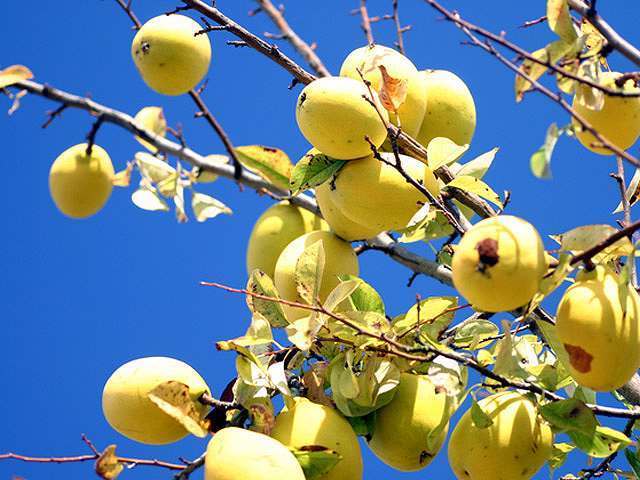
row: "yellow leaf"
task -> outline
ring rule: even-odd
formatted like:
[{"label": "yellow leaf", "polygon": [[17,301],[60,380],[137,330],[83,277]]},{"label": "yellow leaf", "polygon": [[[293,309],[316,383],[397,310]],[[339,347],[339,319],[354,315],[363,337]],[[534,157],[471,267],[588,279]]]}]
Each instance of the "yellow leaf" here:
[{"label": "yellow leaf", "polygon": [[122,471],[124,467],[119,461],[115,453],[116,445],[109,445],[100,455],[95,464],[95,471],[99,477],[105,480],[113,480],[117,478]]},{"label": "yellow leaf", "polygon": [[192,209],[198,222],[203,222],[209,219],[214,218],[220,214],[225,214],[229,215],[232,214],[232,210],[223,203],[216,199],[208,195],[197,192],[192,193]]},{"label": "yellow leaf", "polygon": [[[533,52],[532,56],[542,62],[554,64],[574,48],[574,43],[569,43],[563,39],[551,43],[543,48]],[[519,69],[534,81],[539,79],[547,70],[548,67],[528,59],[525,59]],[[516,101],[519,102],[523,99],[524,93],[532,89],[532,83],[520,75],[516,75],[515,86]]]},{"label": "yellow leaf", "polygon": [[12,85],[21,81],[26,80],[33,78],[33,74],[26,66],[20,65],[12,65],[0,71],[0,88],[3,88]]},{"label": "yellow leaf", "polygon": [[485,183],[483,181],[469,175],[463,175],[455,178],[445,186],[448,188],[454,187],[477,195],[496,204],[501,208],[503,207],[502,201],[498,195]]},{"label": "yellow leaf", "polygon": [[461,146],[449,139],[444,137],[436,137],[431,140],[427,146],[428,166],[434,171],[443,166],[447,166],[459,160],[469,148],[469,144]]},{"label": "yellow leaf", "polygon": [[208,421],[204,419],[202,413],[204,409],[198,404],[196,399],[192,398],[188,385],[175,381],[167,381],[157,386],[146,395],[157,407],[180,423],[185,429],[194,435],[204,439],[208,432]]},{"label": "yellow leaf", "polygon": [[567,0],[547,0],[547,18],[550,29],[564,40],[568,42],[574,42],[577,38],[577,34],[571,17]]},{"label": "yellow leaf", "polygon": [[259,145],[244,146],[236,147],[235,152],[242,164],[251,171],[258,174],[278,187],[284,190],[288,190],[290,176],[293,166],[287,154],[283,151],[279,149],[271,147]]},{"label": "yellow leaf", "polygon": [[382,83],[379,94],[379,99],[386,110],[397,113],[398,108],[405,102],[407,96],[408,84],[407,79],[398,79],[391,76],[387,71],[385,65],[378,65],[382,76]]},{"label": "yellow leaf", "polygon": [[112,180],[112,185],[119,187],[127,187],[130,185],[131,175],[133,168],[133,162],[128,162],[126,169],[120,171],[115,174]]},{"label": "yellow leaf", "polygon": [[[198,167],[195,167],[191,170],[190,175],[191,181],[194,183],[211,183],[218,179],[218,175],[210,171],[202,169]],[[207,164],[222,165],[226,165],[229,161],[229,157],[225,155],[215,154],[207,155],[205,158]]]},{"label": "yellow leaf", "polygon": [[[152,107],[145,107],[138,112],[134,117],[134,121],[138,127],[149,132],[162,137],[166,136],[167,124],[162,107],[150,106]],[[152,153],[156,153],[158,150],[155,146],[137,136],[135,136],[137,141]]]}]

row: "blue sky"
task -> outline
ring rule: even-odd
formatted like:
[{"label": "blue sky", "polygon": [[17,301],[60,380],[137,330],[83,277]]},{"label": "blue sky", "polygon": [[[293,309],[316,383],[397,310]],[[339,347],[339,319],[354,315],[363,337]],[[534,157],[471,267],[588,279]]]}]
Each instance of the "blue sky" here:
[{"label": "blue sky", "polygon": [[[173,460],[198,456],[206,443],[193,437],[167,447],[148,447],[131,442],[109,428],[102,416],[100,398],[103,383],[115,368],[133,358],[154,355],[172,356],[190,363],[217,392],[233,376],[234,356],[216,351],[213,342],[241,335],[250,320],[243,298],[197,285],[203,279],[239,286],[245,285],[244,250],[252,224],[270,201],[222,180],[204,190],[227,203],[235,213],[204,223],[176,224],[172,214],[142,212],[131,203],[127,189],[117,189],[101,214],[84,221],[72,221],[59,214],[49,197],[46,177],[51,163],[61,151],[84,140],[92,121],[85,112],[67,111],[46,130],[39,129],[53,103],[29,96],[14,116],[0,115],[0,137],[5,168],[0,198],[4,215],[0,255],[0,316],[5,326],[0,337],[0,450],[35,455],[61,455],[86,453],[79,434],[86,433],[100,448],[115,442],[122,455]],[[512,201],[507,211],[530,220],[543,235],[560,233],[578,225],[615,222],[610,213],[618,202],[617,187],[608,174],[614,170],[614,159],[591,154],[570,139],[561,138],[553,158],[553,180],[538,180],[529,173],[529,155],[540,146],[549,123],[567,124],[566,114],[535,93],[518,106],[513,100],[513,75],[483,52],[460,44],[463,35],[422,2],[401,1],[401,17],[414,28],[405,37],[408,53],[418,67],[453,70],[468,83],[478,106],[478,126],[468,159],[498,145],[501,149],[487,179],[496,191],[512,190]],[[0,49],[0,66],[22,63],[32,68],[37,80],[80,94],[89,94],[98,101],[133,114],[145,105],[163,105],[170,125],[182,124],[189,146],[202,153],[223,153],[222,145],[203,120],[193,120],[194,108],[187,97],[163,97],[147,89],[137,74],[128,51],[133,34],[128,20],[112,0],[37,2],[7,2],[3,7]],[[258,143],[280,147],[296,160],[309,148],[295,126],[294,107],[297,93],[287,89],[291,76],[253,50],[226,46],[227,33],[212,34],[213,60],[204,97],[237,146]],[[365,43],[356,18],[348,14],[357,1],[296,2],[286,1],[287,17],[305,39],[319,42],[318,52],[333,73],[351,50]],[[496,31],[507,30],[509,38],[532,50],[541,47],[554,38],[544,25],[523,31],[518,25],[544,14],[544,2],[518,2],[518,7],[507,8],[508,2],[468,2],[448,0],[445,5],[458,8],[465,17]],[[407,289],[408,271],[373,251],[361,256],[361,274],[382,293],[392,315],[406,310],[418,293],[424,297],[452,291],[429,279],[419,278]],[[0,477],[85,479],[90,476],[91,465],[46,466],[1,462]],[[365,479],[453,478],[443,451],[424,473],[402,474],[390,470],[365,450]],[[118,170],[140,149],[129,134],[107,124],[98,133],[98,143],[108,150]],[[633,1],[601,2],[602,13],[632,41],[639,43],[636,21],[640,8]],[[218,0],[219,8],[255,32],[274,31],[264,16],[246,17],[254,2]],[[175,0],[136,0],[133,5],[143,21],[172,8]],[[121,478],[171,478],[166,472],[136,468]],[[393,43],[391,23],[373,25],[377,43]],[[370,0],[371,15],[389,13],[391,1]],[[626,61],[614,55],[610,60],[614,69],[632,70]],[[584,457],[576,454],[572,466],[584,465]],[[5,112],[10,103],[4,99],[0,108]],[[544,470],[535,478],[549,478]]]}]

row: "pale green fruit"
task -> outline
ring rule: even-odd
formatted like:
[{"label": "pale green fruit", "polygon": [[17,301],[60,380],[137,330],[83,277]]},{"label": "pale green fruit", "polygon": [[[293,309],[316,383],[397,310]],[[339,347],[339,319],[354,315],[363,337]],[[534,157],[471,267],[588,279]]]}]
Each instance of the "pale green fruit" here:
[{"label": "pale green fruit", "polygon": [[175,14],[158,16],[151,19],[142,26],[135,36],[131,48],[131,53],[135,64],[143,79],[148,86],[159,93],[167,95],[179,95],[187,92],[195,87],[205,76],[209,68],[211,57],[211,45],[207,34],[195,36],[202,28],[198,23],[186,16]]},{"label": "pale green fruit", "polygon": [[427,376],[403,373],[394,397],[390,403],[376,412],[373,435],[368,444],[372,451],[386,464],[400,471],[417,471],[427,466],[439,451],[447,435],[449,425],[446,393],[436,393],[434,385]]},{"label": "pale green fruit", "polygon": [[[350,244],[341,239],[331,232],[321,231],[313,231],[299,237],[287,245],[278,258],[275,269],[274,283],[282,299],[304,303],[297,292],[295,276],[296,265],[304,250],[319,241],[322,242],[325,255],[325,263],[319,293],[320,301],[324,301],[328,295],[338,284],[340,275],[351,275],[358,276],[359,270],[358,259]],[[310,314],[309,310],[283,305],[290,321],[301,318]]]},{"label": "pale green fruit", "polygon": [[453,283],[457,290],[478,310],[490,312],[509,311],[522,306],[530,301],[539,288],[540,282],[547,270],[547,259],[542,241],[535,227],[524,220],[513,216],[501,215],[482,220],[466,232],[454,252],[452,264]]},{"label": "pale green fruit", "polygon": [[291,448],[299,448],[304,446],[315,445],[323,446],[335,451],[342,456],[342,460],[326,474],[314,480],[358,480],[362,478],[363,466],[360,448],[357,438],[350,424],[335,410],[327,406],[314,403],[305,398],[296,397],[294,406],[291,410],[285,409],[277,416],[274,428],[271,436]]},{"label": "pale green fruit", "polygon": [[411,136],[416,136],[420,128],[427,106],[427,99],[425,95],[426,82],[422,76],[418,75],[418,70],[410,60],[399,52],[391,48],[379,45],[370,45],[353,50],[345,59],[340,70],[340,75],[361,81],[360,71],[365,79],[370,82],[373,89],[378,93],[383,85],[382,75],[379,67],[384,66],[388,74],[395,79],[407,81],[407,95],[405,100],[398,110],[399,122],[395,114],[390,114],[391,121],[397,125],[401,125],[404,132]]},{"label": "pale green fruit", "polygon": [[305,480],[304,473],[292,452],[279,442],[270,437],[260,433],[250,431],[235,427],[229,427],[218,431],[210,441],[207,448],[205,459],[205,480]]},{"label": "pale green fruit", "polygon": [[425,81],[427,103],[426,112],[419,131],[416,138],[422,145],[427,146],[432,139],[438,137],[448,138],[460,146],[471,143],[476,125],[476,110],[474,100],[467,86],[458,76],[451,72],[443,70],[427,70],[419,73]]},{"label": "pale green fruit", "polygon": [[[303,135],[316,149],[333,158],[348,160],[365,156],[372,151],[366,137],[377,147],[381,146],[387,135],[385,125],[374,107],[366,98],[372,98],[364,82],[342,77],[323,77],[312,82],[303,89],[298,99],[296,107],[296,120]],[[374,102],[386,122],[388,115],[380,103],[376,93],[372,92]]]},{"label": "pale green fruit", "polygon": [[353,221],[344,215],[339,207],[334,203],[331,188],[330,182],[327,182],[315,188],[317,202],[323,216],[335,234],[347,241],[352,241],[372,238],[378,234],[378,230],[361,225]]},{"label": "pale green fruit", "polygon": [[307,210],[292,205],[287,202],[280,202],[267,209],[257,220],[250,235],[246,256],[246,264],[249,275],[255,269],[259,269],[273,279],[276,262],[280,254],[289,243],[303,234],[316,230],[328,230],[328,225],[320,218]]},{"label": "pale green fruit", "polygon": [[[131,439],[142,443],[158,445],[171,443],[179,440],[188,435],[188,431],[176,420],[157,407],[146,395],[158,385],[170,381],[176,381],[187,385],[192,398],[196,399],[209,389],[202,377],[190,366],[176,359],[164,357],[147,357],[130,361],[120,367],[113,373],[105,384],[102,399],[103,412],[108,423],[121,434]],[[200,412],[204,418],[208,407],[201,405]]]},{"label": "pale green fruit", "polygon": [[[627,383],[640,366],[640,330],[638,322],[640,313],[640,299],[634,290],[625,285],[620,285],[616,274],[599,266],[596,270],[580,274],[573,285],[567,289],[558,306],[557,315],[557,334],[568,355],[571,364],[567,366],[573,378],[581,385],[597,391],[609,391],[617,389]],[[626,300],[625,315],[621,299],[624,289],[628,289],[625,293]]]},{"label": "pale green fruit", "polygon": [[[428,203],[428,199],[413,185],[409,183],[394,167],[378,160],[373,155],[349,162],[339,171],[335,180],[328,190],[328,195],[343,215],[352,221],[376,233],[389,230],[398,230],[406,227],[411,219],[424,203]],[[425,186],[430,193],[435,196],[439,195],[440,188],[434,174],[421,162],[411,157],[400,155],[401,162],[404,170],[414,179]],[[393,153],[380,153],[382,157],[393,164],[395,160]]]},{"label": "pale green fruit", "polygon": [[68,217],[79,219],[89,217],[101,210],[111,195],[114,170],[111,159],[106,151],[98,145],[93,145],[90,156],[86,154],[87,144],[83,143],[69,148],[59,155],[51,166],[49,177],[49,187],[51,196],[57,208]]},{"label": "pale green fruit", "polygon": [[[609,141],[622,150],[626,150],[634,144],[640,135],[640,97],[631,97],[627,98],[604,95],[604,104],[601,110],[593,110],[585,106],[574,98],[573,108],[579,115]],[[572,117],[572,122],[575,126],[577,138],[583,146],[596,153],[604,155],[611,155],[614,153],[606,148],[591,146],[595,143],[600,143],[591,133],[584,131],[577,121]],[[601,73],[600,83],[604,86],[615,90],[631,93],[640,93],[640,88],[636,87],[631,80],[627,81],[623,87],[618,87],[614,81],[622,75],[616,72]],[[588,86],[579,85],[577,89],[588,89]]]},{"label": "pale green fruit", "polygon": [[489,416],[493,423],[485,428],[479,428],[473,422],[470,411],[465,412],[453,431],[449,441],[448,452],[450,466],[459,480],[530,480],[551,456],[553,437],[551,429],[537,413],[536,405],[528,398],[519,393],[511,391],[496,394],[479,401],[480,408]]}]

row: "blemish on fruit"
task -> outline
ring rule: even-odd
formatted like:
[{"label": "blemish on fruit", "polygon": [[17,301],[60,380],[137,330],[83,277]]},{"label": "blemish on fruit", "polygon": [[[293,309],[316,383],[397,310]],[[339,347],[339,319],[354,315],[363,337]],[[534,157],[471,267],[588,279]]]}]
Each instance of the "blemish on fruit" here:
[{"label": "blemish on fruit", "polygon": [[499,262],[498,247],[498,242],[494,239],[488,238],[481,241],[476,244],[476,249],[479,255],[479,260],[477,268],[479,272],[484,274],[486,272],[487,268],[495,266]]},{"label": "blemish on fruit", "polygon": [[424,450],[420,453],[419,462],[420,464],[424,463],[427,459],[429,459],[433,458],[433,455],[425,450]]},{"label": "blemish on fruit", "polygon": [[580,347],[572,345],[564,344],[565,350],[567,351],[571,365],[580,373],[588,373],[591,369],[591,363],[593,359],[593,356]]},{"label": "blemish on fruit", "polygon": [[150,45],[148,42],[144,41],[141,44],[141,49],[143,54],[148,54],[150,50]]},{"label": "blemish on fruit", "polygon": [[305,92],[302,92],[299,99],[298,107],[302,107],[303,103],[307,100],[306,99],[307,96]]}]

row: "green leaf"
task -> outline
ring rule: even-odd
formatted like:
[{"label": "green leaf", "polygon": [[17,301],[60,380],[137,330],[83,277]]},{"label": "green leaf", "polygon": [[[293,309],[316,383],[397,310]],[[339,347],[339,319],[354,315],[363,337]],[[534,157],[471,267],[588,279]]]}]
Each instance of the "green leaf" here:
[{"label": "green leaf", "polygon": [[366,438],[368,440],[372,437],[375,431],[375,427],[376,411],[375,411],[363,416],[355,417],[346,417],[357,436],[361,436]]},{"label": "green leaf", "polygon": [[385,315],[385,308],[383,300],[376,290],[369,284],[363,280],[353,275],[342,275],[338,277],[343,281],[352,280],[358,280],[358,288],[350,294],[350,298],[355,310],[365,312],[376,312]]},{"label": "green leaf", "polygon": [[447,184],[445,188],[455,188],[475,194],[498,205],[501,209],[503,206],[501,199],[488,185],[481,180],[469,175],[456,176],[452,181]]},{"label": "green leaf", "polygon": [[547,421],[558,430],[568,432],[578,432],[587,437],[591,437],[595,434],[598,423],[592,411],[580,399],[573,398],[551,402],[540,407],[540,412],[543,417]]},{"label": "green leaf", "polygon": [[319,295],[325,263],[325,253],[322,240],[319,240],[306,248],[297,261],[295,271],[295,280],[298,293],[302,299],[311,305],[316,304]]},{"label": "green leaf", "polygon": [[334,159],[323,154],[307,154],[296,164],[291,173],[290,180],[288,187],[294,195],[299,192],[318,186],[324,183],[332,177],[345,165],[346,161]]},{"label": "green leaf", "polygon": [[574,42],[578,37],[576,30],[573,25],[573,22],[571,17],[567,0],[547,0],[547,19],[550,29],[560,37],[560,38],[569,43]]},{"label": "green leaf", "polygon": [[[247,295],[246,299],[247,305],[252,312],[258,313],[268,320],[272,327],[278,328],[288,325],[287,319],[281,304],[275,301],[261,299]],[[250,274],[246,289],[253,293],[278,299],[279,295],[271,278],[265,273],[257,269]]]},{"label": "green leaf", "polygon": [[471,413],[471,417],[472,421],[477,428],[482,429],[486,428],[492,425],[493,421],[489,415],[483,410],[475,399],[472,399]]},{"label": "green leaf", "polygon": [[571,264],[572,256],[565,253],[559,256],[558,263],[552,273],[544,276],[540,283],[538,292],[534,295],[527,308],[525,315],[527,317],[541,304],[545,297],[546,297],[562,284],[574,268]]},{"label": "green leaf", "polygon": [[554,122],[549,127],[547,131],[544,144],[530,157],[530,167],[532,172],[537,178],[546,179],[551,178],[551,174],[550,165],[552,154],[558,139],[562,132]]},{"label": "green leaf", "polygon": [[481,180],[490,167],[495,157],[499,150],[499,147],[496,147],[491,150],[462,165],[462,166],[456,173],[457,176],[463,176],[465,175],[475,177]]},{"label": "green leaf", "polygon": [[290,449],[300,464],[307,480],[313,480],[318,479],[324,476],[329,472],[342,460],[342,456],[337,452],[323,446],[313,445]]},{"label": "green leaf", "polygon": [[261,176],[283,190],[289,189],[289,180],[293,166],[287,154],[281,150],[276,148],[259,145],[244,146],[236,147],[235,152],[239,160],[245,167]]},{"label": "green leaf", "polygon": [[352,280],[341,281],[329,294],[324,302],[325,309],[332,312],[357,289],[359,283],[357,278]]},{"label": "green leaf", "polygon": [[428,166],[433,171],[437,170],[439,167],[449,165],[457,161],[468,150],[469,145],[460,146],[448,138],[442,137],[436,137],[431,140],[427,146],[428,162]]},{"label": "green leaf", "polygon": [[635,453],[632,449],[628,448],[624,451],[627,460],[635,475],[637,479],[640,479],[640,461],[637,454],[637,450]]},{"label": "green leaf", "polygon": [[488,320],[476,318],[471,318],[459,324],[454,335],[453,344],[457,347],[472,350],[484,347],[488,344],[485,340],[489,338],[496,337],[499,333],[499,328],[492,322]]},{"label": "green leaf", "polygon": [[193,192],[192,197],[192,209],[197,221],[202,222],[214,218],[220,214],[225,214],[229,215],[233,213],[230,208],[218,200],[208,195],[197,192]]},{"label": "green leaf", "polygon": [[590,435],[577,431],[570,431],[569,435],[576,445],[579,448],[592,457],[600,458],[604,458],[619,450],[627,447],[633,442],[623,433],[608,427],[598,425],[594,433]]}]

